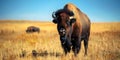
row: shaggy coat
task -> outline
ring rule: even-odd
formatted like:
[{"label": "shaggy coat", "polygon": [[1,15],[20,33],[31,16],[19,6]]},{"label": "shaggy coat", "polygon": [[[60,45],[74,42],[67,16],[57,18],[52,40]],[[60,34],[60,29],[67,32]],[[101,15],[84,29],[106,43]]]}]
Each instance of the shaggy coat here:
[{"label": "shaggy coat", "polygon": [[28,26],[26,32],[29,33],[34,32],[38,32],[39,34],[40,30],[38,27],[33,26],[29,26],[29,28]]},{"label": "shaggy coat", "polygon": [[69,3],[65,5],[63,9],[60,9],[58,10],[52,15],[54,19],[53,18],[53,23],[56,23],[57,25],[57,29],[59,33],[62,47],[63,47],[65,53],[66,55],[68,51],[69,53],[72,47],[72,51],[74,52],[75,56],[79,53],[81,46],[81,42],[83,39],[84,43],[85,51],[85,55],[87,55],[88,42],[90,33],[90,23],[91,25],[89,18],[88,19],[87,15],[80,11],[80,9],[76,7],[76,6],[71,3]]}]

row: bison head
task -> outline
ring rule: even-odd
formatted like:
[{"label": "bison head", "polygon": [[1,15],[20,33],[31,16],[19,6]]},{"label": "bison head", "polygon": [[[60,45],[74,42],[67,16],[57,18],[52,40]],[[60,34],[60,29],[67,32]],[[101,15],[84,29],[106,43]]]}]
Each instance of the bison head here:
[{"label": "bison head", "polygon": [[57,29],[59,33],[60,37],[60,39],[62,43],[63,44],[67,42],[70,44],[71,37],[72,31],[72,25],[76,20],[77,19],[73,18],[74,14],[73,12],[65,9],[59,9],[59,10],[55,12],[54,11],[52,15],[53,19],[53,23],[57,24]]}]

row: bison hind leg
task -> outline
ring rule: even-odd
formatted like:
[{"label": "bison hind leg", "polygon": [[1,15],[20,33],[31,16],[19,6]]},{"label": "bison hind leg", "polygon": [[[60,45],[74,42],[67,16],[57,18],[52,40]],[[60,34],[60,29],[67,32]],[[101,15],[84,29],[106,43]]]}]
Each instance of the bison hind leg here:
[{"label": "bison hind leg", "polygon": [[87,55],[88,43],[88,37],[84,39],[84,45],[85,53],[85,57]]}]

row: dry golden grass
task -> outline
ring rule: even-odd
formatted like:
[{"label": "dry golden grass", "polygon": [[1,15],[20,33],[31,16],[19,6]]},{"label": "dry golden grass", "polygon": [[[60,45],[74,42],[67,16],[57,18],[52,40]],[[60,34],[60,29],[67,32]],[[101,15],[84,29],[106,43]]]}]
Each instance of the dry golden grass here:
[{"label": "dry golden grass", "polygon": [[[24,21],[0,21],[0,60],[120,60],[120,27],[119,29],[120,23],[92,23],[91,28],[91,32],[88,49],[88,55],[86,56],[84,56],[84,48],[83,43],[82,41],[82,46],[80,52],[77,57],[74,57],[72,50],[67,56],[65,56],[61,47],[61,46],[58,33],[57,32],[56,25],[50,22],[42,22]],[[40,28],[40,33],[26,33],[25,31],[28,26],[36,26]],[[32,55],[32,51],[35,50],[37,52],[37,56],[36,57]]]}]

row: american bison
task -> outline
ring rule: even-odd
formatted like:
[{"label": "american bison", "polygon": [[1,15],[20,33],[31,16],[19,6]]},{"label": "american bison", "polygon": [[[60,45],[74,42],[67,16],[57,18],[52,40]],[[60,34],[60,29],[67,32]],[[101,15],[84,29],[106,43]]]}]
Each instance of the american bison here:
[{"label": "american bison", "polygon": [[53,23],[57,24],[57,29],[59,34],[62,47],[65,53],[65,56],[72,48],[72,52],[73,51],[75,56],[77,56],[78,52],[79,53],[81,47],[81,43],[82,39],[84,41],[85,55],[87,55],[88,42],[90,34],[90,27],[91,23],[89,17],[88,19],[87,15],[80,11],[81,10],[74,5],[75,4],[69,3],[65,5],[63,9],[60,9],[52,13],[53,21]]},{"label": "american bison", "polygon": [[38,27],[33,26],[29,26],[26,31],[27,33],[34,32],[38,32],[39,34],[40,30]]}]

